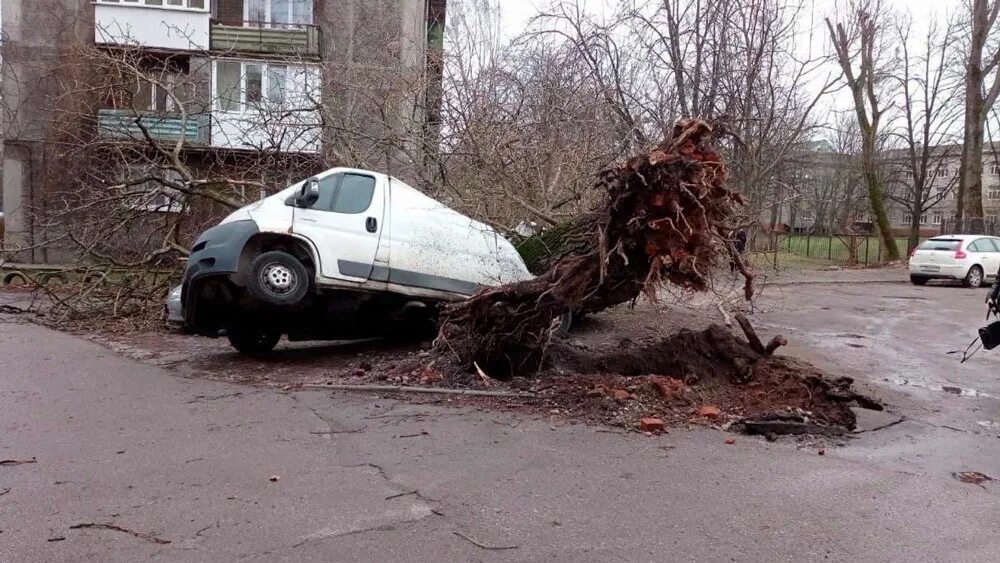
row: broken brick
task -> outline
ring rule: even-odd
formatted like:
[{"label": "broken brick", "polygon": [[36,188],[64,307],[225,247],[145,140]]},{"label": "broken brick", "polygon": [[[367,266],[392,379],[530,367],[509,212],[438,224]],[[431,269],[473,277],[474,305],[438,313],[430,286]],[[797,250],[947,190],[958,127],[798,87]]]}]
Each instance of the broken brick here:
[{"label": "broken brick", "polygon": [[725,440],[725,443],[728,445],[732,445],[736,443],[736,439],[734,438],[729,438]]},{"label": "broken brick", "polygon": [[613,398],[619,401],[624,401],[634,399],[635,397],[634,395],[626,390],[620,389],[615,389],[610,392]]},{"label": "broken brick", "polygon": [[640,430],[647,432],[662,432],[665,428],[664,423],[660,418],[648,417],[640,419],[639,424]]},{"label": "broken brick", "polygon": [[698,416],[709,418],[718,418],[721,414],[721,410],[717,406],[711,405],[703,405],[698,408],[697,412]]},{"label": "broken brick", "polygon": [[651,385],[655,388],[661,397],[666,400],[673,400],[680,397],[684,393],[686,386],[681,380],[672,377],[654,376],[649,378]]}]

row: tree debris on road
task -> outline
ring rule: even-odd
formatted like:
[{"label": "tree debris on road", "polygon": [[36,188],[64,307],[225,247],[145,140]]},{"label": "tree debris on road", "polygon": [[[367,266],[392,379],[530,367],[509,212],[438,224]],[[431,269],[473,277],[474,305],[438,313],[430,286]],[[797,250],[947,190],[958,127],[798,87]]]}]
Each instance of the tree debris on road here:
[{"label": "tree debris on road", "polygon": [[713,144],[715,134],[711,125],[700,119],[683,119],[675,127],[671,136],[655,149],[630,159],[624,165],[601,172],[596,187],[604,192],[604,198],[594,210],[577,218],[564,237],[575,242],[563,244],[563,252],[545,272],[534,279],[483,290],[469,299],[446,308],[435,347],[438,356],[455,361],[465,370],[476,368],[494,378],[508,378],[515,375],[540,371],[562,316],[573,312],[590,313],[635,300],[642,292],[655,300],[657,290],[667,283],[686,290],[703,291],[709,288],[712,268],[722,254],[729,255],[745,278],[745,298],[751,299],[753,277],[729,241],[733,208],[743,203],[743,197],[725,187],[726,168]]},{"label": "tree debris on road", "polygon": [[171,541],[164,539],[145,533],[136,531],[113,524],[103,523],[82,523],[70,526],[70,530],[83,529],[106,529],[125,533],[150,542],[163,545],[172,543]]}]

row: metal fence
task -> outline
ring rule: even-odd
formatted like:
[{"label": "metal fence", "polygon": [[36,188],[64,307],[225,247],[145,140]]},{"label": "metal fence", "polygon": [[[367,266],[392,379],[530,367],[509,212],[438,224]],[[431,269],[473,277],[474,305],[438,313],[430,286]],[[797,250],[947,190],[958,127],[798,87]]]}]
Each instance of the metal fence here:
[{"label": "metal fence", "polygon": [[[751,237],[749,248],[750,252],[766,255],[759,258],[778,268],[781,262],[796,257],[802,262],[815,261],[819,266],[823,263],[848,266],[870,266],[885,262],[887,254],[878,236],[849,234],[819,235],[806,235],[767,233],[758,233]],[[896,242],[900,254],[905,257],[909,250],[907,237],[897,237]]]},{"label": "metal fence", "polygon": [[940,234],[979,234],[991,236],[1000,236],[1000,221],[993,218],[969,218],[957,219],[951,218],[942,221]]}]

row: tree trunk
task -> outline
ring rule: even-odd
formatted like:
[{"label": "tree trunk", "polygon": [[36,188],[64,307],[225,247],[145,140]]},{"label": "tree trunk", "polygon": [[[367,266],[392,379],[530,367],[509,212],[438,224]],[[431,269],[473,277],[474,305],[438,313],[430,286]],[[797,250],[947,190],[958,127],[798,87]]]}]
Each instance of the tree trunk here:
[{"label": "tree trunk", "polygon": [[982,234],[984,230],[984,220],[982,186],[982,158],[985,123],[988,111],[997,97],[994,88],[985,96],[983,56],[990,30],[996,20],[996,3],[991,7],[986,0],[973,0],[971,7],[971,27],[969,39],[969,54],[965,71],[965,130],[959,181],[957,218],[965,220],[957,226],[967,234]]},{"label": "tree trunk", "polygon": [[980,117],[982,113],[982,99],[977,91],[971,96],[967,95],[964,141],[961,162],[959,184],[959,192],[963,200],[961,205],[963,221],[961,228],[966,234],[982,234],[984,230],[984,217],[982,183],[983,169],[982,156],[984,140],[984,123]]},{"label": "tree trunk", "polygon": [[911,251],[919,245],[920,233],[920,215],[919,210],[923,205],[915,205],[911,207],[911,215],[910,234],[908,242],[908,251]]},{"label": "tree trunk", "polygon": [[884,195],[875,160],[875,145],[873,137],[874,130],[865,131],[862,150],[862,168],[868,191],[869,199],[877,230],[881,240],[885,258],[889,261],[899,260],[900,256],[897,244],[892,232],[889,218],[885,206]]}]

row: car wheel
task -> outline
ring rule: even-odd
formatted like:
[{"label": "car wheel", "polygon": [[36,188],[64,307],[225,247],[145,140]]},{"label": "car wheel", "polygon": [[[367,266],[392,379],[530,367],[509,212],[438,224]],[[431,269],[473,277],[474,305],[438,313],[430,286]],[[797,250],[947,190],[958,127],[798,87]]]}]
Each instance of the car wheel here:
[{"label": "car wheel", "polygon": [[918,286],[923,286],[928,283],[929,279],[924,277],[918,276],[912,276],[911,274],[910,279],[911,283]]},{"label": "car wheel", "polygon": [[305,297],[309,288],[309,273],[303,264],[293,256],[281,251],[272,251],[261,254],[253,260],[247,286],[250,293],[259,299],[271,304],[288,306],[300,303]]},{"label": "car wheel", "polygon": [[966,287],[973,288],[977,288],[982,285],[983,277],[983,271],[981,267],[977,265],[970,268],[963,282]]},{"label": "car wheel", "polygon": [[281,332],[254,325],[250,323],[239,323],[227,327],[227,337],[231,345],[241,353],[250,356],[259,356],[272,351],[281,338]]}]

